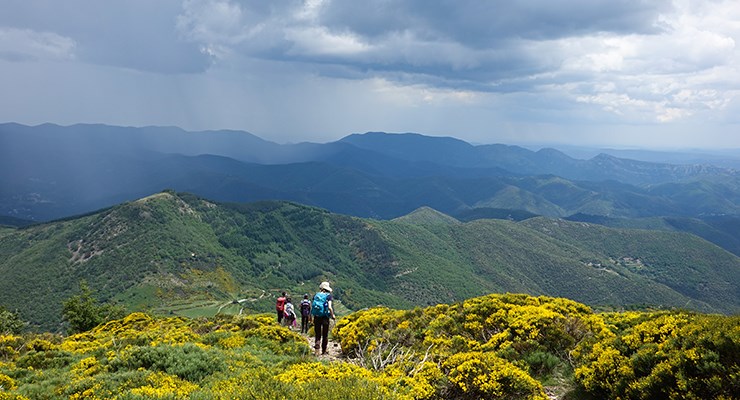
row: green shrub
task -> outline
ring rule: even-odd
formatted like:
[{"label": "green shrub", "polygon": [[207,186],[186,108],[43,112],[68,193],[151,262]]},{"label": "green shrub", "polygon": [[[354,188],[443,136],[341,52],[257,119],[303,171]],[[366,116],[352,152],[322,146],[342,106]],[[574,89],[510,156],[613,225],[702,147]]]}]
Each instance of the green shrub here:
[{"label": "green shrub", "polygon": [[194,344],[189,343],[182,345],[159,345],[152,347],[136,347],[121,357],[116,358],[110,363],[111,370],[135,370],[139,368],[155,371],[162,371],[192,382],[197,382],[210,375],[225,368],[225,363],[222,353],[210,350],[205,350]]},{"label": "green shrub", "polygon": [[555,368],[561,363],[560,359],[552,353],[540,351],[535,351],[524,356],[524,360],[527,364],[529,368],[529,372],[533,375],[538,376],[545,376],[551,374]]},{"label": "green shrub", "polygon": [[68,333],[75,333],[84,332],[92,329],[102,323],[125,316],[125,309],[121,306],[110,304],[97,304],[92,291],[85,281],[80,281],[80,294],[71,296],[63,302],[62,307],[63,318],[69,325]]},{"label": "green shrub", "polygon": [[11,312],[4,307],[0,305],[0,335],[15,334],[19,334],[23,329],[27,323],[21,319],[18,313]]},{"label": "green shrub", "polygon": [[41,351],[31,350],[23,354],[17,359],[16,364],[18,367],[25,368],[44,369],[53,368],[63,368],[73,363],[78,358],[69,352],[57,349],[51,349],[49,350]]}]

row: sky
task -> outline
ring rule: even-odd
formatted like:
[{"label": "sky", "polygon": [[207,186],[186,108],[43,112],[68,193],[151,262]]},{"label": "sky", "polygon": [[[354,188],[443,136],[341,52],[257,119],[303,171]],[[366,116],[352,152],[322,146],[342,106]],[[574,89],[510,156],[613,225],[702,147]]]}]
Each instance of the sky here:
[{"label": "sky", "polygon": [[620,148],[682,149],[687,148],[740,148],[740,3],[736,0],[515,0],[68,0],[0,0],[0,121],[34,125],[48,122],[60,124],[95,123],[130,126],[178,126],[187,130],[238,129],[280,143],[333,141],[352,133],[375,131],[420,133],[435,136],[452,136],[474,143],[596,146]]}]

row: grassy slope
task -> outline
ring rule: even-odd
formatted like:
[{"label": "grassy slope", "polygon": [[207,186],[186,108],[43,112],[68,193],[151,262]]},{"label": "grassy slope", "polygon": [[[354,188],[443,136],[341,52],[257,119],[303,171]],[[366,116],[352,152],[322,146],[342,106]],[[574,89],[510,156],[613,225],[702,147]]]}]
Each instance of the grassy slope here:
[{"label": "grassy slope", "polygon": [[740,286],[737,282],[737,277],[740,270],[740,258],[696,236],[685,233],[634,229],[613,229],[591,224],[535,218],[522,222],[526,226],[538,230],[562,242],[591,249],[609,258],[613,265],[621,266],[632,272],[661,283],[688,297],[711,304],[716,309],[734,313],[739,311]]},{"label": "grassy slope", "polygon": [[[349,217],[291,203],[214,204],[187,194],[162,193],[89,215],[0,234],[0,289],[0,304],[21,311],[22,317],[45,329],[56,329],[60,321],[61,301],[74,292],[80,279],[86,279],[102,300],[115,299],[136,310],[149,310],[159,314],[212,315],[222,306],[240,298],[249,309],[271,311],[275,295],[285,289],[295,297],[314,292],[319,281],[329,279],[336,288],[335,295],[349,310],[381,304],[400,308],[454,301],[492,292],[520,292],[568,297],[594,305],[623,306],[637,304],[684,306],[700,310],[734,312],[738,309],[737,286],[727,279],[738,272],[738,258],[690,235],[619,230],[538,218],[518,223],[509,221],[481,220],[463,224],[428,210],[397,221],[374,221]],[[640,257],[650,268],[639,268],[618,261],[623,256]],[[238,307],[228,306],[221,309],[238,313]]]},{"label": "grassy slope", "polygon": [[710,305],[694,301],[663,284],[654,282],[619,265],[612,265],[603,253],[590,251],[587,247],[563,241],[538,232],[520,223],[498,220],[479,220],[468,224],[416,224],[380,223],[394,246],[401,267],[406,273],[396,279],[396,291],[401,295],[423,305],[461,299],[492,292],[521,292],[535,295],[544,294],[571,298],[594,305],[617,306],[646,304],[679,307],[690,302],[695,309],[718,310],[721,304]]},{"label": "grassy slope", "polygon": [[614,218],[594,215],[576,214],[566,218],[567,220],[593,223],[613,228],[622,228],[677,231],[685,232],[695,235],[715,244],[736,255],[740,256],[740,216],[723,215],[702,217],[702,219],[683,217],[659,217],[637,218]]}]

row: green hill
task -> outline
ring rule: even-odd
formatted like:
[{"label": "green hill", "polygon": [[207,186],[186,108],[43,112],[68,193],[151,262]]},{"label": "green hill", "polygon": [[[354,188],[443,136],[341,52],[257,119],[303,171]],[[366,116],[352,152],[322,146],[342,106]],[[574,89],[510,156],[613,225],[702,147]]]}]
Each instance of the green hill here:
[{"label": "green hill", "polygon": [[584,214],[574,214],[565,219],[572,221],[588,222],[615,228],[626,228],[660,230],[679,231],[686,232],[698,236],[723,248],[740,257],[740,217],[731,215],[716,215],[704,216],[700,219],[696,218],[678,217],[623,218],[617,218]]},{"label": "green hill", "polygon": [[321,280],[331,280],[340,306],[353,310],[380,304],[400,308],[454,301],[493,292],[517,292],[567,297],[595,306],[616,307],[638,306],[685,307],[703,311],[737,313],[740,307],[736,278],[740,265],[739,258],[689,234],[612,229],[594,225],[539,218],[524,221],[484,220],[462,223],[428,208],[395,221],[366,220],[287,202],[262,202],[246,204],[216,203],[190,195],[165,192],[80,217],[1,232],[0,246],[0,305],[18,311],[37,328],[59,330],[62,300],[74,294],[80,280],[86,280],[100,300],[121,302],[131,310],[145,310],[156,314],[192,316],[213,315],[220,309],[238,313],[233,301],[256,311],[271,311],[276,293],[285,290],[295,296],[313,292]]},{"label": "green hill", "polygon": [[411,223],[422,223],[427,224],[431,223],[454,224],[459,224],[460,222],[455,218],[428,207],[422,207],[404,216],[395,219],[393,221]]},{"label": "green hill", "polygon": [[[609,268],[619,268],[619,272],[625,270],[650,279],[666,286],[692,299],[709,303],[721,310],[737,313],[737,303],[740,296],[740,287],[737,282],[740,271],[740,266],[738,257],[696,236],[687,233],[633,229],[614,229],[591,224],[559,220],[555,221],[544,218],[535,218],[522,222],[526,226],[544,233],[562,242],[587,248],[608,257],[610,264]],[[735,306],[726,308],[721,304],[735,304]]]}]

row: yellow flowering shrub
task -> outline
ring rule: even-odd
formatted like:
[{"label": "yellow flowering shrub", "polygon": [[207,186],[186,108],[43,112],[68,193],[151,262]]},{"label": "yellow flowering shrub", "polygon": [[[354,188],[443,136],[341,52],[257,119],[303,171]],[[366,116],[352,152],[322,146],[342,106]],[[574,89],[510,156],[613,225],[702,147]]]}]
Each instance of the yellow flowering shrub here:
[{"label": "yellow flowering shrub", "polygon": [[412,399],[429,399],[438,398],[444,384],[445,376],[437,363],[426,362],[404,362],[394,363],[377,375],[374,380],[405,398]]},{"label": "yellow flowering shrub", "polygon": [[182,317],[164,318],[155,318],[144,313],[133,313],[122,319],[110,321],[97,327],[90,331],[70,336],[59,346],[65,350],[82,354],[88,353],[109,347],[120,347],[130,344],[141,345],[148,344],[153,345],[162,344],[181,344],[196,341],[200,336],[189,327],[190,321]]},{"label": "yellow flowering shrub", "polygon": [[298,334],[285,327],[277,326],[260,326],[260,327],[246,331],[244,335],[249,336],[259,337],[281,343],[304,341],[304,339]]},{"label": "yellow flowering shrub", "polygon": [[629,380],[633,378],[633,372],[629,365],[629,359],[623,355],[616,349],[603,343],[596,343],[593,347],[592,351],[593,357],[592,362],[587,366],[581,366],[575,369],[575,374],[576,378],[587,391],[600,393],[617,392],[624,389],[622,380]]},{"label": "yellow flowering shrub", "polygon": [[622,340],[626,345],[635,350],[647,343],[654,343],[660,346],[664,345],[671,339],[675,339],[677,334],[679,334],[680,328],[688,322],[688,315],[684,314],[677,314],[673,315],[662,315],[652,320],[645,321],[636,326],[628,333],[622,336]]},{"label": "yellow flowering shrub", "polygon": [[210,387],[210,394],[211,398],[220,400],[269,398],[269,392],[263,391],[263,387],[275,386],[270,373],[266,368],[262,367],[256,368],[245,368],[236,370],[226,378],[214,382]]},{"label": "yellow flowering shrub", "polygon": [[246,340],[242,335],[233,334],[219,340],[218,343],[222,348],[227,349],[232,349],[245,346]]},{"label": "yellow flowering shrub", "polygon": [[157,372],[147,376],[147,384],[138,388],[134,388],[129,391],[131,394],[138,395],[148,398],[156,399],[163,398],[186,399],[195,391],[199,389],[198,385],[168,374],[161,372]]},{"label": "yellow flowering shrub", "polygon": [[406,322],[406,324],[401,326],[401,330],[408,330],[410,323],[401,319],[404,314],[404,311],[394,310],[384,307],[376,307],[351,314],[338,320],[333,330],[334,336],[338,338],[344,352],[351,353],[357,350],[359,347],[367,345],[370,339],[379,332],[376,331],[380,329],[387,333],[397,328],[400,323]]},{"label": "yellow flowering shrub", "polygon": [[740,346],[740,316],[703,315],[682,313],[652,313],[647,320],[643,317],[629,318],[635,325],[631,326],[623,321],[618,334],[603,337],[600,341],[587,348],[580,348],[574,354],[578,365],[575,370],[575,381],[587,392],[597,397],[629,399],[657,398],[674,399],[703,399],[740,398]]},{"label": "yellow flowering shrub", "polygon": [[4,391],[0,391],[0,400],[30,400],[26,397],[18,394],[5,392]]},{"label": "yellow flowering shrub", "polygon": [[542,386],[532,376],[547,379],[554,365],[567,376],[572,364],[575,385],[589,398],[617,399],[740,399],[736,382],[740,381],[740,316],[730,317],[672,312],[593,314],[588,307],[570,300],[520,295],[489,295],[453,304],[401,311],[378,307],[351,314],[338,321],[332,333],[349,359],[327,363],[312,359],[307,338],[278,325],[271,314],[190,319],[153,317],[139,312],[105,324],[90,331],[65,338],[53,335],[0,335],[0,400],[29,398],[142,400],[150,398],[171,399],[269,399],[302,400],[314,398],[365,400],[458,399],[545,399]]},{"label": "yellow flowering shrub", "polygon": [[15,390],[17,387],[16,383],[13,379],[6,375],[0,373],[0,392],[4,391],[8,391]]},{"label": "yellow flowering shrub", "polygon": [[49,351],[55,349],[56,345],[47,340],[42,339],[38,338],[35,338],[25,343],[27,344],[24,345],[25,350],[44,351]]},{"label": "yellow flowering shrub", "polygon": [[88,357],[81,360],[72,366],[70,371],[74,377],[78,377],[91,376],[96,374],[101,371],[101,366],[96,357]]},{"label": "yellow flowering shrub", "polygon": [[295,364],[275,377],[276,381],[291,387],[299,386],[308,393],[314,392],[316,386],[330,387],[335,386],[339,388],[344,387],[348,388],[357,385],[364,388],[373,387],[372,398],[407,399],[417,399],[428,398],[422,395],[434,392],[434,388],[428,386],[411,387],[406,379],[402,384],[401,380],[406,377],[399,374],[375,373],[356,365],[344,362],[333,362],[328,364],[317,362]]},{"label": "yellow flowering shrub", "polygon": [[59,390],[59,393],[68,396],[68,399],[73,400],[98,400],[113,398],[113,393],[104,388],[104,382],[94,377],[77,377]]},{"label": "yellow flowering shrub", "polygon": [[248,330],[244,332],[244,337],[259,339],[260,346],[276,354],[286,355],[289,354],[296,355],[307,354],[310,350],[309,344],[301,335],[290,330],[289,328],[276,325],[270,325],[268,326],[261,326],[257,328]]},{"label": "yellow flowering shrub", "polygon": [[492,398],[501,399],[548,400],[541,385],[524,371],[509,362],[490,353],[474,352],[456,354],[450,357],[441,366],[451,382],[444,394],[447,398],[469,399]]},{"label": "yellow flowering shrub", "polygon": [[0,360],[6,361],[10,361],[15,360],[18,355],[24,339],[20,336],[12,335],[0,335]]},{"label": "yellow flowering shrub", "polygon": [[543,296],[537,297],[519,294],[492,294],[449,305],[439,305],[421,309],[402,311],[379,307],[352,314],[338,321],[333,333],[340,342],[344,352],[364,365],[368,365],[367,358],[386,359],[393,356],[391,346],[387,345],[379,353],[378,346],[389,344],[411,350],[417,359],[431,349],[433,360],[439,360],[445,356],[463,352],[491,352],[508,360],[531,365],[526,367],[539,374],[546,374],[559,363],[565,363],[569,352],[587,339],[606,334],[610,331],[601,317],[594,314],[587,306],[573,301]]},{"label": "yellow flowering shrub", "polygon": [[[195,398],[226,400],[236,399],[245,400],[279,399],[285,400],[330,399],[375,400],[412,400],[414,397],[406,397],[399,395],[370,377],[358,367],[342,363],[331,363],[334,365],[326,365],[322,363],[301,363],[290,367],[286,370],[274,367],[264,367],[248,368],[228,378],[214,382],[203,396]],[[312,373],[308,368],[319,368],[321,373]],[[305,379],[305,375],[313,376],[313,379]]]},{"label": "yellow flowering shrub", "polygon": [[113,391],[111,390],[109,382],[102,378],[107,371],[107,365],[102,364],[96,357],[92,356],[80,359],[76,362],[70,365],[68,377],[64,384],[57,389],[57,393],[71,399],[108,399],[113,397]]},{"label": "yellow flowering shrub", "polygon": [[284,372],[276,376],[275,379],[284,383],[291,383],[304,384],[319,379],[326,379],[336,381],[340,381],[351,376],[357,376],[367,378],[372,377],[372,373],[368,370],[352,364],[346,363],[332,363],[326,364],[318,362],[312,362],[310,363],[303,363],[295,364],[290,367]]},{"label": "yellow flowering shrub", "polygon": [[63,350],[74,353],[83,354],[90,353],[107,347],[106,343],[100,340],[98,340],[93,336],[91,332],[84,332],[79,334],[73,335],[65,339],[58,347]]}]

